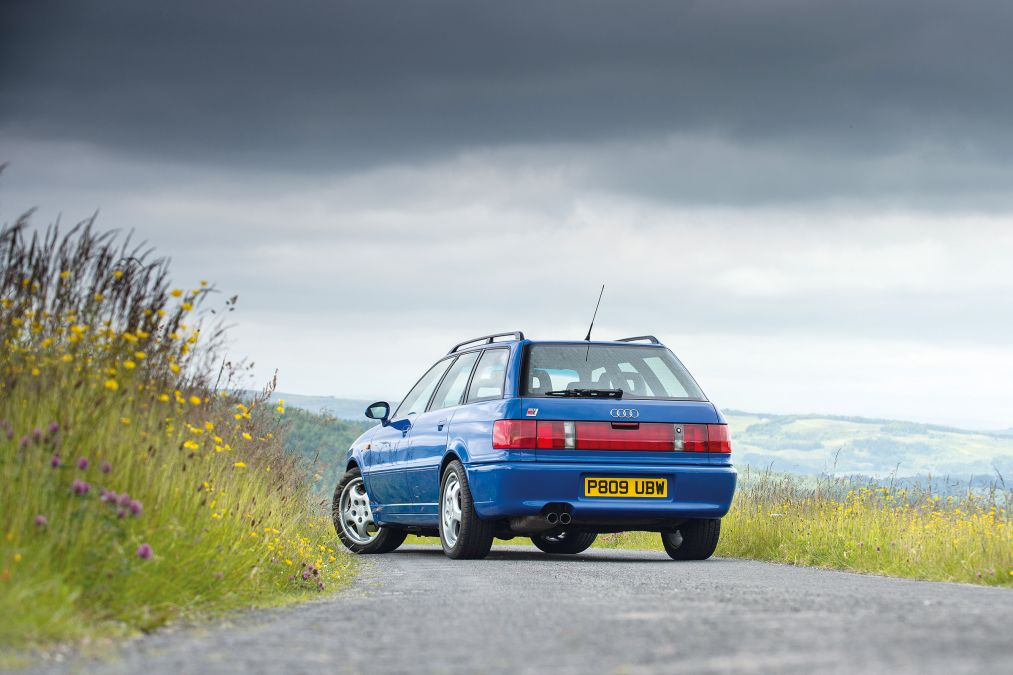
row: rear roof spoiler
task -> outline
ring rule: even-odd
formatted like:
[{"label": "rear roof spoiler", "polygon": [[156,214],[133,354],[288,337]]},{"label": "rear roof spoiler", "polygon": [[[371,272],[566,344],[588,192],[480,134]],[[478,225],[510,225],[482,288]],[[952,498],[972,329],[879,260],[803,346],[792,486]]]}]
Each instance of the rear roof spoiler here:
[{"label": "rear roof spoiler", "polygon": [[490,344],[494,342],[495,338],[508,336],[519,341],[524,339],[523,332],[519,331],[508,332],[493,334],[467,340],[457,344],[448,351],[448,355],[456,352],[463,347],[475,343],[483,342],[486,344]]},{"label": "rear roof spoiler", "polygon": [[627,342],[648,341],[654,344],[659,345],[662,343],[655,336],[651,335],[644,335],[642,336],[629,337],[616,340],[616,342]]}]

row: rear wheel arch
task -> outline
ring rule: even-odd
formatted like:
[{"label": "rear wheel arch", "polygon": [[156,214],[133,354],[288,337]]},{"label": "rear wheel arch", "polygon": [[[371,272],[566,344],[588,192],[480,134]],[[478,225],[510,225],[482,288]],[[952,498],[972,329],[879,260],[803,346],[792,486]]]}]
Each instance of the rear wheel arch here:
[{"label": "rear wheel arch", "polygon": [[345,471],[348,472],[354,469],[359,469],[361,472],[361,468],[358,463],[356,459],[350,459],[345,467]]},{"label": "rear wheel arch", "polygon": [[458,461],[464,464],[463,460],[458,455],[456,450],[451,450],[446,453],[443,458],[440,467],[438,475],[440,481],[442,482],[442,478],[449,464],[454,461]]}]

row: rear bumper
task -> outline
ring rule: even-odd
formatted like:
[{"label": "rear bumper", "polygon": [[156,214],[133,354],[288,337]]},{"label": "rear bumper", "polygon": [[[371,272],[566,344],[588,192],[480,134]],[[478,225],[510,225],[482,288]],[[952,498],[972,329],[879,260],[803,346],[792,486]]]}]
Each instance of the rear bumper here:
[{"label": "rear bumper", "polygon": [[[501,462],[485,464],[474,464],[467,467],[468,479],[478,515],[484,519],[538,515],[549,504],[566,503],[575,521],[623,521],[638,522],[658,519],[673,520],[688,518],[720,518],[728,512],[735,489],[737,472],[730,466],[686,465],[652,465]],[[588,476],[668,478],[669,483],[668,496],[664,498],[616,498],[584,497],[583,492],[584,479]]]}]

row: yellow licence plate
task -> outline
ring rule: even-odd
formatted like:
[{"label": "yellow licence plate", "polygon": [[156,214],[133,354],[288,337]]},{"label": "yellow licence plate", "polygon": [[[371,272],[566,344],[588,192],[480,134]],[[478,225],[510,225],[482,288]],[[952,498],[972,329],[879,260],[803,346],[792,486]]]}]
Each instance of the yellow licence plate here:
[{"label": "yellow licence plate", "polygon": [[630,478],[608,477],[584,477],[584,495],[588,497],[624,497],[647,498],[666,498],[668,494],[668,480],[663,478]]}]

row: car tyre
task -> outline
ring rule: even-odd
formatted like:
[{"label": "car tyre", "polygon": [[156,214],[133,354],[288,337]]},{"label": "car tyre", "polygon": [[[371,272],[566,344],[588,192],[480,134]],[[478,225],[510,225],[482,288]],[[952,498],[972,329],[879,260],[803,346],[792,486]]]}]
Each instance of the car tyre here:
[{"label": "car tyre", "polygon": [[597,538],[597,533],[565,530],[553,535],[538,535],[531,537],[532,543],[543,552],[551,554],[578,554],[590,547]]},{"label": "car tyre", "polygon": [[441,479],[439,511],[439,531],[441,543],[445,554],[452,559],[480,559],[488,556],[494,537],[494,523],[483,521],[476,513],[465,470],[461,461],[454,460],[448,464]]},{"label": "car tyre", "polygon": [[404,541],[408,533],[400,528],[385,526],[380,528],[373,522],[371,509],[360,470],[356,466],[345,473],[336,486],[332,502],[332,520],[341,543],[350,551],[359,554],[381,554],[395,551]]},{"label": "car tyre", "polygon": [[712,556],[719,540],[721,519],[697,519],[688,521],[673,531],[661,533],[662,542],[667,553],[674,560],[706,560]]}]

